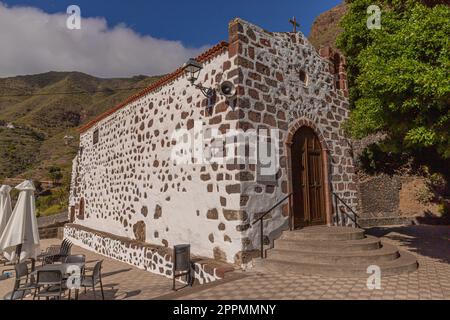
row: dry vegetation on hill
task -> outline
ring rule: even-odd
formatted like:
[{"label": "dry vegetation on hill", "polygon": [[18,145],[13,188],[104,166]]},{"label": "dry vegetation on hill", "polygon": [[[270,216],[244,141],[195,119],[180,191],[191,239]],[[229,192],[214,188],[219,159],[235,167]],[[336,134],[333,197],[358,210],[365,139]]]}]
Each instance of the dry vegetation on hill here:
[{"label": "dry vegetation on hill", "polygon": [[[49,73],[0,79],[0,181],[6,178],[25,178],[35,180],[52,180],[51,169],[57,168],[61,170],[62,176],[59,180],[65,184],[60,188],[66,188],[70,176],[72,160],[77,153],[78,137],[77,127],[85,123],[94,117],[121,102],[127,97],[146,87],[159,78],[142,76],[120,79],[102,79],[76,72],[49,72]],[[46,197],[51,197],[41,208],[55,206],[58,201],[63,203],[67,194],[67,190],[52,190],[60,196],[53,195],[46,190],[42,190]],[[70,145],[66,145],[64,139],[66,135],[75,137]],[[71,92],[75,94],[58,94]]]},{"label": "dry vegetation on hill", "polygon": [[[138,90],[119,90],[126,88],[140,88],[148,86],[156,79],[142,76],[126,79],[101,79],[77,72],[51,72],[43,74],[0,79],[0,153],[0,178],[23,177],[31,177],[35,179],[49,179],[47,172],[49,167],[56,165],[68,170],[77,149],[77,141],[73,141],[72,146],[66,146],[63,139],[65,135],[71,135],[77,138],[76,128],[90,119],[107,110]],[[6,124],[12,124],[15,128],[8,128]],[[57,94],[70,92],[75,94]],[[30,96],[25,94],[35,94]]]}]

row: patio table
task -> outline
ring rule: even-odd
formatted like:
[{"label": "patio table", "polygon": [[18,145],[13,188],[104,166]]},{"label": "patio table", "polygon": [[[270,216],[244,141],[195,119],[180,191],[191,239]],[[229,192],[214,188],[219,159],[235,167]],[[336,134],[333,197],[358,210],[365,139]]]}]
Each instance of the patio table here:
[{"label": "patio table", "polygon": [[[42,266],[36,267],[36,269],[30,274],[33,275],[37,275],[38,270],[39,271],[60,271],[65,279],[67,279],[70,274],[69,270],[70,268],[75,266],[80,268],[80,271],[84,268],[86,264],[84,263],[62,263],[60,264],[49,264]],[[75,299],[78,300],[79,290],[79,288],[75,288]]]},{"label": "patio table", "polygon": [[61,272],[63,276],[65,276],[69,275],[69,270],[70,268],[75,266],[80,268],[81,271],[84,267],[86,263],[63,263],[61,264],[49,264],[42,266],[40,266],[36,267],[32,274],[37,274],[38,271],[59,271]]}]

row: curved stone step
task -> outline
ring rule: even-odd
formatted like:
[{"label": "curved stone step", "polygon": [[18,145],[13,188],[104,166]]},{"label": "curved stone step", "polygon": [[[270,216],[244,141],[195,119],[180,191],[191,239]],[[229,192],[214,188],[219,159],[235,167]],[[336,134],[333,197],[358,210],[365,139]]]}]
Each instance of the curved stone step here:
[{"label": "curved stone step", "polygon": [[[359,278],[366,278],[370,276],[367,272],[367,268],[373,264],[367,263],[355,265],[337,265],[314,263],[303,263],[288,261],[282,261],[270,258],[262,260],[260,259],[255,261],[255,267],[253,271],[281,273],[297,273],[303,275],[318,275],[334,277]],[[381,276],[391,276],[409,272],[413,272],[417,270],[418,264],[415,256],[407,252],[401,251],[399,258],[391,261],[382,262],[375,264],[381,268]]]},{"label": "curved stone step", "polygon": [[336,267],[349,265],[368,264],[368,265],[390,261],[399,258],[399,253],[396,247],[385,243],[381,248],[375,250],[357,251],[341,251],[337,250],[333,251],[314,252],[309,248],[305,248],[305,250],[292,250],[272,249],[267,251],[267,258],[281,261],[303,263],[309,263],[330,264]]},{"label": "curved stone step", "polygon": [[362,229],[347,227],[336,227],[319,226],[315,227],[310,227],[299,230],[293,231],[287,231],[282,233],[281,239],[286,240],[323,240],[338,241],[359,240],[365,238],[365,231]]},{"label": "curved stone step", "polygon": [[381,248],[381,242],[379,238],[371,236],[366,236],[366,238],[357,240],[338,241],[322,240],[291,240],[279,239],[274,241],[274,248],[279,249],[285,250],[300,251],[304,252],[308,251],[317,252],[327,252],[336,250],[340,252],[356,251],[375,250]]}]

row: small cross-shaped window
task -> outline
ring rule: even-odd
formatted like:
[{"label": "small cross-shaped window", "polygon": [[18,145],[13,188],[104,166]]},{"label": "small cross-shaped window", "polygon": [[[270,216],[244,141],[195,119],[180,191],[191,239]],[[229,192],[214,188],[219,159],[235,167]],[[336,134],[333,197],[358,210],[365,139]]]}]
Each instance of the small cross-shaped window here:
[{"label": "small cross-shaped window", "polygon": [[306,72],[304,72],[306,71],[302,69],[300,70],[299,71],[299,77],[302,82],[306,85],[308,85],[308,76]]},{"label": "small cross-shaped window", "polygon": [[99,129],[96,129],[93,133],[93,145],[96,145],[98,143],[99,139]]}]

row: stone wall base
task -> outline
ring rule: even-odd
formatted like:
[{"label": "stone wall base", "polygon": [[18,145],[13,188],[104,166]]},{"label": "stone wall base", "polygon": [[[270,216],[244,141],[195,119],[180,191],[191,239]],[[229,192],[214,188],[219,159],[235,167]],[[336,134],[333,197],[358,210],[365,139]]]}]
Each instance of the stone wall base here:
[{"label": "stone wall base", "polygon": [[40,228],[39,231],[39,235],[40,239],[49,239],[58,238],[58,227],[52,227],[48,228]]},{"label": "stone wall base", "polygon": [[[64,230],[64,237],[70,240],[73,244],[88,250],[93,251],[107,257],[115,259],[153,273],[172,278],[172,272],[173,265],[172,261],[173,253],[172,249],[164,247],[152,245],[107,233],[94,230],[83,226],[72,224],[66,224]],[[232,265],[222,263],[214,260],[204,259],[197,257],[191,257],[194,264],[194,276],[195,280],[194,284],[204,284],[225,278],[225,273],[235,270]]]},{"label": "stone wall base", "polygon": [[414,218],[408,217],[399,217],[394,216],[392,217],[386,217],[366,218],[358,219],[358,223],[360,227],[365,228],[366,228],[381,226],[406,225],[411,225],[415,223]]}]

